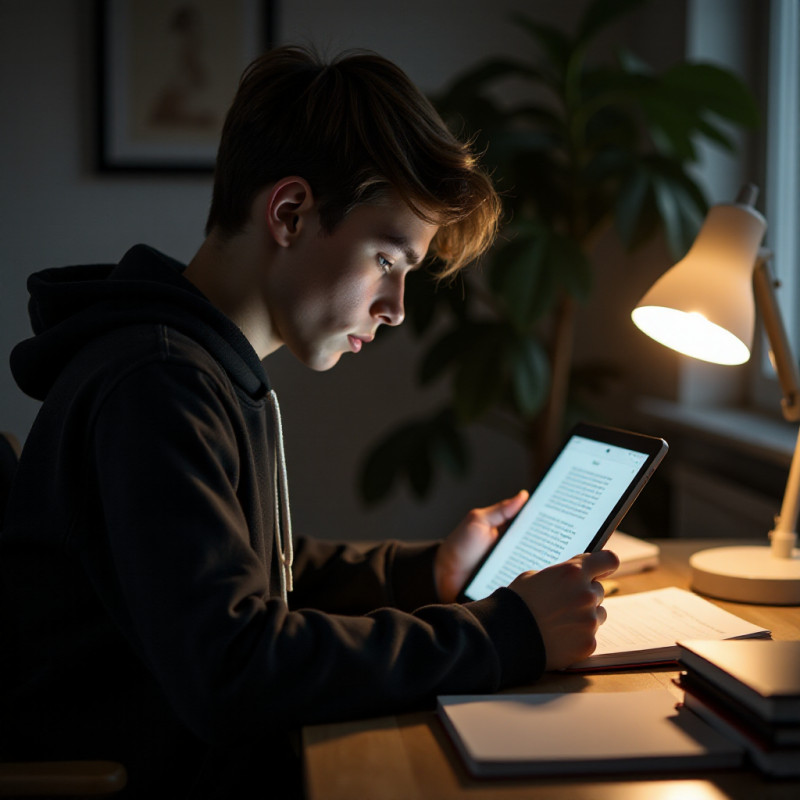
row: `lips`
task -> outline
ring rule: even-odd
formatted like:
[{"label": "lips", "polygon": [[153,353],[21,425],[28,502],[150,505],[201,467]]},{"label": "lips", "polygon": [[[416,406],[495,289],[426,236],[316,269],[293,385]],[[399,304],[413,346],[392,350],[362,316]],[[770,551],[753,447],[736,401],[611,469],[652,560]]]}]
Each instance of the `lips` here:
[{"label": "lips", "polygon": [[358,354],[362,348],[363,344],[371,342],[374,337],[372,335],[364,336],[351,335],[347,335],[351,351]]}]

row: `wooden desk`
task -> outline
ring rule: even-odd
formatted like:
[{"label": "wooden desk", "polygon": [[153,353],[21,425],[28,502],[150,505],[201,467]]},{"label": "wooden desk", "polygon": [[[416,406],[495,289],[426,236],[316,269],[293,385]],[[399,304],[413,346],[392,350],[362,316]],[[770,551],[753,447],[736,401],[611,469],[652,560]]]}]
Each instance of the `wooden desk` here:
[{"label": "wooden desk", "polygon": [[[796,800],[800,795],[800,781],[777,781],[764,779],[754,770],[719,771],[708,773],[680,773],[627,780],[619,777],[512,780],[475,780],[467,774],[433,711],[306,728],[303,732],[307,800],[454,800],[459,797],[474,800],[503,800],[510,797],[531,800],[748,800]],[[671,682],[677,672],[669,667],[593,675],[549,674],[528,690],[534,692],[575,691],[621,691],[665,687],[680,695]],[[711,542],[670,540],[662,542],[661,566],[654,571],[619,578],[621,594],[674,585],[687,588],[689,579],[688,556],[703,547],[727,544],[718,540]],[[772,631],[774,639],[800,639],[800,609],[745,605],[718,601],[719,606]]]}]

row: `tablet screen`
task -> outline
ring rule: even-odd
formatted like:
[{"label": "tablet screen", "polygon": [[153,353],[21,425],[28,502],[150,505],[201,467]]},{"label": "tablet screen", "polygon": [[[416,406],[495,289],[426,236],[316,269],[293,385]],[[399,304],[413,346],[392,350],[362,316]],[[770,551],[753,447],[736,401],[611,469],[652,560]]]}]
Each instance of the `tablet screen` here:
[{"label": "tablet screen", "polygon": [[480,599],[511,582],[523,571],[537,570],[566,560],[577,554],[601,548],[667,451],[666,442],[658,438],[590,425],[578,425],[572,432],[563,448],[531,495],[528,501],[467,584],[463,594],[469,599]]}]

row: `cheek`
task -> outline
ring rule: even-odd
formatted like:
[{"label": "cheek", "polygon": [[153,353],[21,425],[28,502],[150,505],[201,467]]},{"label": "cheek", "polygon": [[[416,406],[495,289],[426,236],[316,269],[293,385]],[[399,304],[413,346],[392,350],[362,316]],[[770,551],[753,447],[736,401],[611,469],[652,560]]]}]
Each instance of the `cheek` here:
[{"label": "cheek", "polygon": [[367,316],[368,300],[368,288],[364,282],[359,283],[349,282],[346,284],[333,286],[326,300],[326,311],[328,319],[333,324],[337,323],[345,327],[350,327],[360,322]]},{"label": "cheek", "polygon": [[355,325],[363,325],[368,313],[370,303],[381,277],[378,268],[369,261],[369,254],[347,242],[343,244],[332,239],[320,239],[305,251],[302,258],[302,277],[298,276],[295,285],[296,310],[306,323],[325,327],[350,329]]},{"label": "cheek", "polygon": [[350,329],[364,320],[368,315],[369,299],[374,289],[367,279],[344,275],[337,278],[316,281],[306,287],[308,291],[301,294],[303,298],[299,311],[308,323],[319,325],[320,327]]}]

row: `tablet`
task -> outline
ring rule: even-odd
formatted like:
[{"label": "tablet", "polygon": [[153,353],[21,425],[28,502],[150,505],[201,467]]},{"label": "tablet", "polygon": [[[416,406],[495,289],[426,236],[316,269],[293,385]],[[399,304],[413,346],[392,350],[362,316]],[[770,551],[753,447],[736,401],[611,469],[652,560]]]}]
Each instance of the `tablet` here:
[{"label": "tablet", "polygon": [[666,453],[669,445],[663,439],[613,428],[580,423],[571,431],[563,447],[519,513],[478,566],[463,590],[463,599],[472,600],[482,599],[499,587],[509,585],[522,571],[537,570],[567,560],[575,555],[600,549],[620,522]]}]

